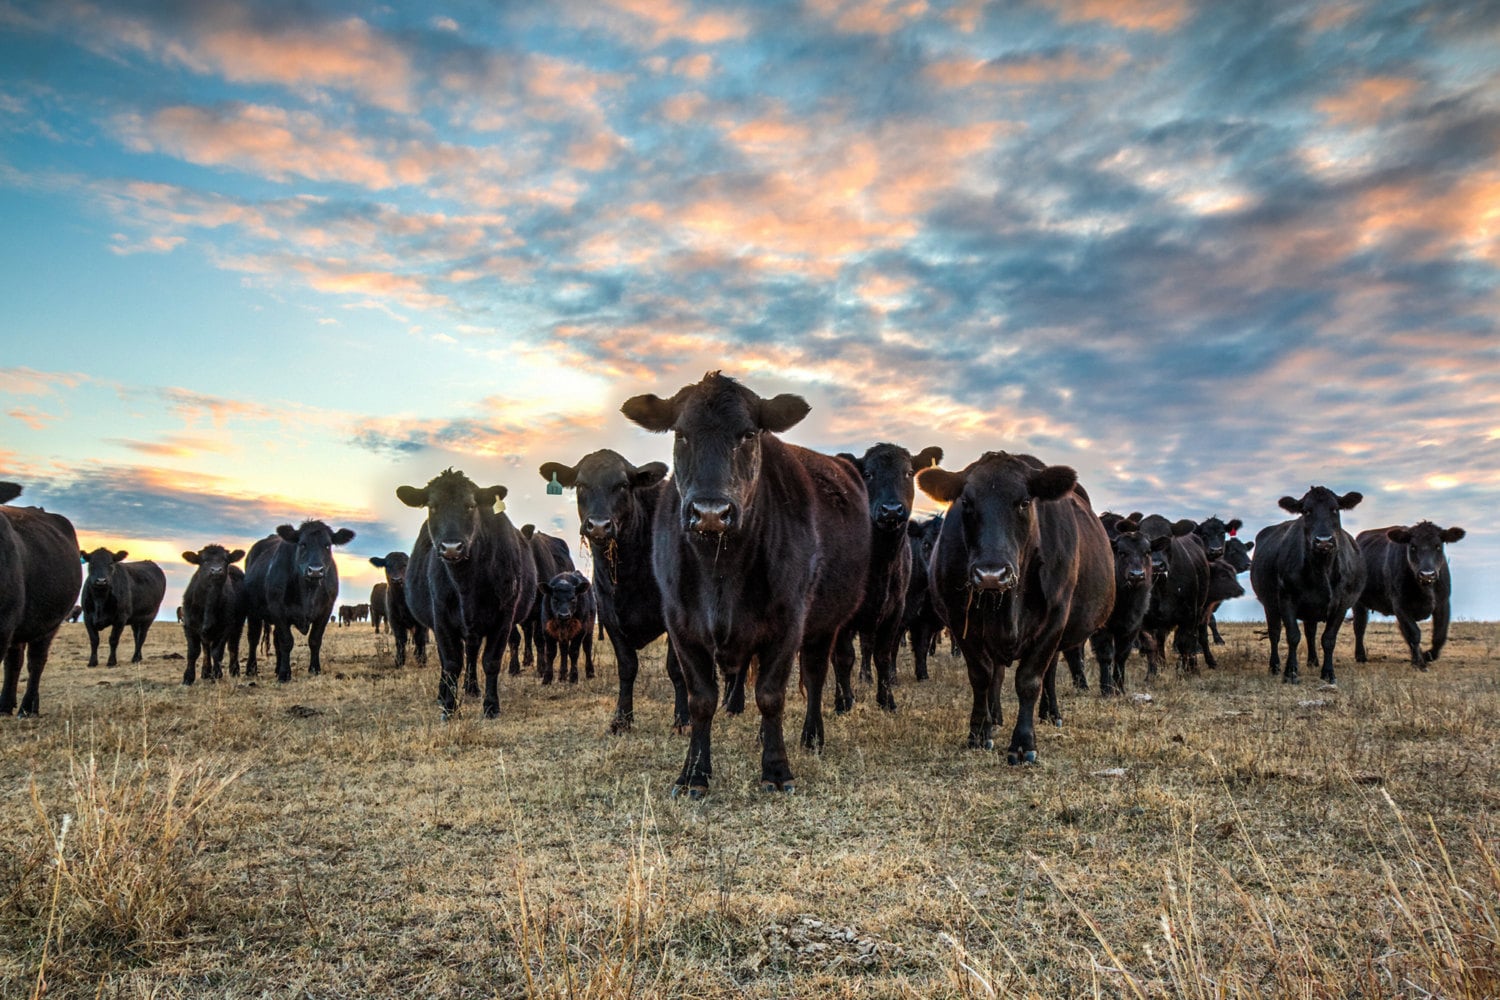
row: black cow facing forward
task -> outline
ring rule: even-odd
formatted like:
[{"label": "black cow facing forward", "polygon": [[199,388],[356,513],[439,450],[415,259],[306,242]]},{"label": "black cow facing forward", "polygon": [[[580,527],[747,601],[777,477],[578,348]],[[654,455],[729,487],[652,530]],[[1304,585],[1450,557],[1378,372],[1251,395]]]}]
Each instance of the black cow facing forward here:
[{"label": "black cow facing forward", "polygon": [[1199,643],[1208,667],[1218,667],[1209,639],[1209,631],[1213,631],[1215,643],[1222,645],[1224,640],[1217,634],[1216,611],[1223,602],[1244,596],[1245,592],[1237,577],[1250,569],[1251,563],[1250,553],[1254,548],[1254,542],[1246,543],[1235,537],[1228,537],[1221,557],[1209,562],[1210,572],[1204,621],[1199,628]]},{"label": "black cow facing forward", "polygon": [[973,697],[968,739],[970,748],[993,748],[993,727],[1001,721],[1000,691],[1006,668],[1019,659],[1014,681],[1019,707],[1007,755],[1009,764],[1036,761],[1034,719],[1037,705],[1060,651],[1076,651],[1107,620],[1114,602],[1114,565],[1108,538],[1072,468],[1044,465],[1032,456],[990,452],[959,473],[934,467],[918,473],[917,484],[928,496],[949,506],[930,566],[934,603],[953,635],[967,664]]},{"label": "black cow facing forward", "polygon": [[[534,656],[538,674],[543,686],[553,682],[552,665],[556,658],[555,640],[543,628],[545,622],[540,590],[531,599],[511,637],[510,674],[519,674],[521,665],[532,665]],[[519,530],[529,544],[538,584],[550,581],[559,574],[575,569],[570,550],[565,541],[537,530],[533,524],[525,524]],[[523,637],[525,645],[525,659],[518,664],[516,654],[517,648]]]},{"label": "black cow facing forward", "polygon": [[544,677],[550,678],[553,671],[552,657],[560,654],[557,679],[573,683],[578,682],[578,658],[581,650],[585,660],[587,679],[595,677],[592,658],[593,630],[596,617],[595,601],[588,578],[576,570],[569,570],[538,584],[541,628],[550,640],[545,649],[547,660]]},{"label": "black cow facing forward", "polygon": [[107,667],[117,666],[117,647],[122,632],[127,625],[133,630],[134,646],[131,663],[141,662],[143,643],[165,595],[166,577],[157,564],[149,560],[125,564],[128,553],[124,550],[112,553],[101,547],[89,552],[78,552],[82,562],[87,566],[82,594],[85,622],[91,649],[88,667],[98,666],[98,649],[101,629],[109,628]]},{"label": "black cow facing forward", "polygon": [[894,668],[906,598],[912,570],[907,528],[915,494],[914,478],[917,471],[942,461],[942,448],[930,447],[915,456],[901,446],[882,442],[868,449],[860,458],[845,452],[837,456],[852,464],[865,483],[871,536],[870,559],[864,598],[849,627],[841,631],[832,651],[836,683],[835,711],[842,714],[853,709],[854,637],[858,634],[862,648],[874,659],[878,706],[894,713]]},{"label": "black cow facing forward", "polygon": [[312,676],[321,673],[320,647],[339,588],[338,570],[331,547],[346,544],[356,536],[352,529],[333,529],[320,520],[310,520],[295,528],[288,524],[278,526],[275,533],[254,543],[246,560],[245,598],[249,649],[246,669],[249,676],[258,673],[257,650],[263,628],[274,635],[277,680],[286,684],[291,678],[292,628],[306,635],[310,659],[308,671]]},{"label": "black cow facing forward", "polygon": [[[1443,528],[1424,520],[1413,527],[1396,526],[1360,532],[1356,539],[1366,570],[1366,581],[1353,613],[1356,662],[1367,662],[1364,635],[1371,611],[1395,617],[1401,634],[1409,648],[1412,665],[1420,671],[1437,660],[1446,641],[1450,618],[1451,577],[1444,546],[1465,538],[1465,529],[1457,527]],[[1430,616],[1433,620],[1431,649],[1424,653],[1421,648],[1421,632],[1419,622]]]},{"label": "black cow facing forward", "polygon": [[[575,489],[581,534],[592,555],[592,587],[596,597],[599,622],[615,654],[619,684],[616,709],[609,727],[613,734],[629,730],[634,722],[633,695],[639,668],[639,651],[666,632],[661,593],[652,563],[652,543],[656,510],[669,490],[665,481],[668,466],[657,461],[635,467],[615,451],[604,449],[588,454],[572,467],[551,461],[539,467],[542,478],[549,481],[555,476],[562,486]],[[669,638],[666,651],[666,670],[674,689],[673,727],[680,732],[688,727],[687,693],[675,650]]]},{"label": "black cow facing forward", "polygon": [[711,725],[718,701],[720,675],[732,680],[758,658],[754,697],[761,715],[762,789],[790,791],[794,784],[782,731],[786,684],[799,650],[809,705],[801,739],[811,749],[824,744],[821,695],[833,643],[862,602],[871,541],[863,482],[847,462],[781,441],[774,435],[795,426],[810,410],[803,398],[787,393],[767,400],[715,371],[666,400],[650,394],[630,398],[621,408],[627,417],[650,431],[675,433],[671,487],[656,510],[653,562],[662,591],[667,626],[687,683],[691,736],[684,766],[674,785],[694,798],[706,792],[711,774]]},{"label": "black cow facing forward", "polygon": [[382,557],[371,557],[369,561],[374,566],[384,569],[386,577],[384,614],[388,628],[395,641],[395,667],[404,667],[409,632],[413,640],[415,656],[418,665],[425,665],[427,657],[427,630],[413,615],[407,602],[406,580],[409,558],[405,552],[393,551]]},{"label": "black cow facing forward", "polygon": [[226,647],[230,655],[230,673],[239,675],[239,646],[244,624],[244,571],[234,565],[247,555],[243,549],[228,550],[218,544],[210,544],[197,551],[184,551],[181,558],[197,567],[183,594],[182,621],[187,647],[187,662],[183,678],[183,685],[192,685],[196,678],[196,664],[201,653],[205,656],[203,674],[204,680],[217,680],[223,677],[223,661]]},{"label": "black cow facing forward", "polygon": [[483,712],[486,718],[499,717],[498,679],[501,654],[519,617],[532,602],[536,586],[535,567],[527,542],[505,514],[494,507],[508,493],[504,486],[479,487],[462,473],[449,468],[422,487],[400,486],[395,493],[409,507],[426,507],[427,513],[413,548],[406,577],[408,606],[418,621],[432,629],[441,665],[438,700],[446,719],[456,710],[458,680],[466,662],[472,674],[482,654],[485,677]]},{"label": "black cow facing forward", "polygon": [[[1298,683],[1299,620],[1306,629],[1308,669],[1317,665],[1316,624],[1323,621],[1321,678],[1328,683],[1335,683],[1333,656],[1338,633],[1346,614],[1362,594],[1367,571],[1354,539],[1341,526],[1340,512],[1354,508],[1363,498],[1357,491],[1340,496],[1323,486],[1314,486],[1300,499],[1284,495],[1278,505],[1299,517],[1263,528],[1255,538],[1256,554],[1250,570],[1252,587],[1265,612],[1270,642],[1269,673],[1281,673],[1284,683]],[[1281,665],[1279,646],[1283,624],[1287,627],[1288,654],[1284,670]]]},{"label": "black cow facing forward", "polygon": [[1172,542],[1170,534],[1150,537],[1141,533],[1136,522],[1118,518],[1106,526],[1114,561],[1115,596],[1107,622],[1091,637],[1090,644],[1099,668],[1100,695],[1124,694],[1125,665],[1140,633],[1152,600],[1154,578],[1153,555],[1166,552]]},{"label": "black cow facing forward", "polygon": [[0,660],[3,664],[3,684],[0,688],[0,716],[17,711],[17,692],[23,657],[28,669],[28,684],[18,706],[21,717],[39,713],[39,684],[53,640],[64,618],[68,616],[81,587],[82,567],[74,554],[79,551],[75,531],[69,519],[34,507],[8,506],[23,491],[20,485],[0,481]]}]

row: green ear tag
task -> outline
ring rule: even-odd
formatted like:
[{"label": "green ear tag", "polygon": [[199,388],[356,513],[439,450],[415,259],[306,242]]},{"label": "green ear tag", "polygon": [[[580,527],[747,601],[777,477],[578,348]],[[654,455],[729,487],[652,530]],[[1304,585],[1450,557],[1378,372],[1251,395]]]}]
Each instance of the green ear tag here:
[{"label": "green ear tag", "polygon": [[563,492],[563,487],[559,480],[556,472],[554,472],[549,483],[545,487],[547,495],[561,495]]}]

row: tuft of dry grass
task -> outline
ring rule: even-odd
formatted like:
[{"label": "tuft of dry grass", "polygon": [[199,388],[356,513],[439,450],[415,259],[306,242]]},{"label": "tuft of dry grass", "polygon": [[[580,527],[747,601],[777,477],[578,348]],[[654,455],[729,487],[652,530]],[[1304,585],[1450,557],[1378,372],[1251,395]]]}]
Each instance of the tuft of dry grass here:
[{"label": "tuft of dry grass", "polygon": [[[851,714],[831,717],[824,754],[793,753],[797,795],[760,794],[756,716],[716,718],[714,788],[703,803],[668,798],[686,743],[670,731],[671,698],[658,645],[643,657],[635,732],[608,735],[615,686],[606,650],[597,681],[541,688],[534,675],[502,679],[502,719],[488,722],[469,704],[450,722],[438,721],[435,668],[398,670],[368,629],[330,629],[322,677],[308,678],[300,645],[291,685],[241,680],[182,688],[173,630],[154,630],[143,667],[85,670],[82,626],[64,626],[47,673],[40,719],[0,720],[0,860],[0,996],[251,997],[270,995],[389,997],[1157,997],[1461,998],[1500,996],[1500,858],[1495,821],[1500,775],[1500,626],[1458,622],[1443,661],[1426,674],[1410,670],[1392,624],[1371,625],[1372,664],[1357,667],[1341,645],[1337,689],[1270,682],[1254,625],[1230,625],[1219,670],[1145,681],[1132,661],[1130,688],[1150,701],[1063,690],[1064,727],[1039,731],[1040,765],[1010,769],[1001,755],[964,750],[969,694],[962,663],[940,653],[931,682],[916,684],[903,657],[896,716],[877,710],[867,689]],[[792,694],[786,724],[795,733],[802,702]]]}]

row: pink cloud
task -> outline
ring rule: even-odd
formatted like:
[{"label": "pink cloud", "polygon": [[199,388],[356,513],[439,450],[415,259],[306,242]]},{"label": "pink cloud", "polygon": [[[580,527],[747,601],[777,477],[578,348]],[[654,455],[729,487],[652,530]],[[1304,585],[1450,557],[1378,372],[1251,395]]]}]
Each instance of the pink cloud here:
[{"label": "pink cloud", "polygon": [[0,393],[15,395],[43,396],[56,394],[60,388],[71,389],[88,382],[94,381],[91,377],[80,373],[66,372],[46,372],[24,367],[0,368]]},{"label": "pink cloud", "polygon": [[1145,30],[1160,33],[1168,32],[1183,24],[1190,12],[1190,3],[1186,0],[1045,0],[1045,5],[1055,11],[1062,22],[1102,21],[1127,30]]},{"label": "pink cloud", "polygon": [[808,5],[812,11],[845,33],[885,35],[894,33],[927,13],[929,5],[923,0],[809,0]]},{"label": "pink cloud", "polygon": [[981,85],[1025,87],[1067,82],[1103,80],[1115,75],[1129,62],[1126,53],[1120,50],[1109,50],[1101,54],[1087,54],[1071,51],[1047,55],[1034,55],[1002,61],[947,59],[934,61],[925,69],[926,75],[942,86],[955,89]]},{"label": "pink cloud", "polygon": [[1355,82],[1339,93],[1325,98],[1317,103],[1316,107],[1332,124],[1347,126],[1373,126],[1406,108],[1418,87],[1418,82],[1409,78],[1382,76],[1366,78]]}]

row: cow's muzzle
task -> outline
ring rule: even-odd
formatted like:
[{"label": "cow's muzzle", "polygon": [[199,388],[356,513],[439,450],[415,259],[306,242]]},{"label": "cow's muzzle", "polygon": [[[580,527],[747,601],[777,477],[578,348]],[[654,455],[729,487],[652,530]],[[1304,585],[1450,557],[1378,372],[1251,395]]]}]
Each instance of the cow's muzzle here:
[{"label": "cow's muzzle", "polygon": [[454,542],[440,542],[437,547],[439,556],[448,563],[456,563],[461,562],[468,558],[467,546],[461,541]]},{"label": "cow's muzzle", "polygon": [[999,565],[975,565],[970,568],[970,586],[977,590],[1002,593],[1014,589],[1019,579],[1014,567],[1008,563]]},{"label": "cow's muzzle", "polygon": [[582,534],[593,542],[605,542],[614,536],[615,528],[612,519],[599,520],[591,518],[584,518],[582,525]]},{"label": "cow's muzzle", "polygon": [[735,506],[727,499],[719,498],[709,498],[690,501],[685,512],[685,524],[688,530],[702,534],[722,534],[733,528],[737,519]]}]

